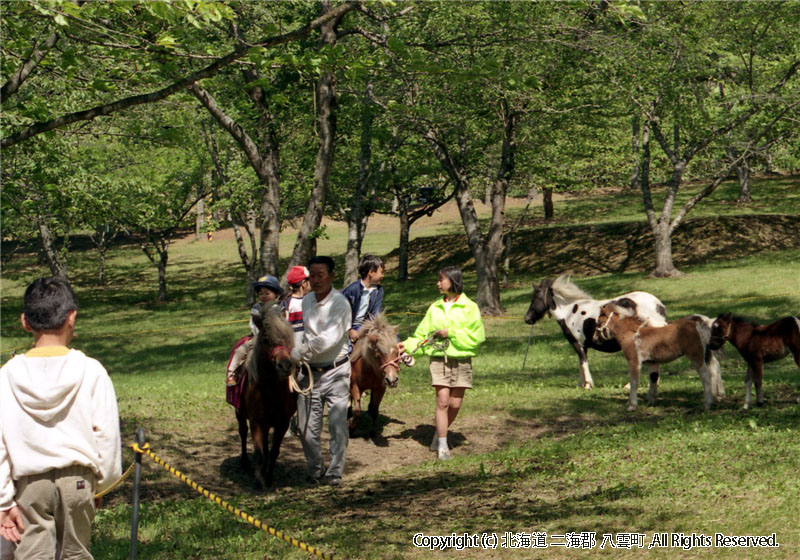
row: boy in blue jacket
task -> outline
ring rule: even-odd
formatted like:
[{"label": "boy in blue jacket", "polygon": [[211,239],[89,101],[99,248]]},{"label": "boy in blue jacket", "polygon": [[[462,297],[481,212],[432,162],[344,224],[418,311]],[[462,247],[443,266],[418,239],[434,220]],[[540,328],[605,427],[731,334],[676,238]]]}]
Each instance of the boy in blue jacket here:
[{"label": "boy in blue jacket", "polygon": [[340,292],[349,300],[352,312],[352,318],[349,334],[351,342],[354,343],[358,340],[360,328],[364,321],[375,316],[382,311],[383,295],[383,289],[381,283],[384,277],[385,265],[379,257],[369,254],[365,254],[360,261],[358,271],[361,279],[352,283]]}]

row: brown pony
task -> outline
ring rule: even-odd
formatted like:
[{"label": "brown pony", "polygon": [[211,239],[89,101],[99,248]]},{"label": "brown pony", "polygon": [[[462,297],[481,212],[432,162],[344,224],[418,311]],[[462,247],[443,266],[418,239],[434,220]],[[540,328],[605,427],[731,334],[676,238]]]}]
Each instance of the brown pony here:
[{"label": "brown pony", "polygon": [[755,381],[756,393],[756,406],[763,406],[764,402],[762,387],[764,363],[781,359],[791,352],[799,369],[800,367],[800,319],[791,316],[780,319],[768,325],[759,325],[747,322],[728,313],[719,315],[712,325],[710,348],[715,349],[721,348],[727,340],[736,348],[748,366],[746,377],[746,393],[744,409],[748,409],[752,401],[751,385]]},{"label": "brown pony", "polygon": [[[246,363],[247,371],[241,406],[236,411],[241,441],[241,466],[247,470],[250,466],[247,451],[248,420],[254,448],[254,458],[256,463],[255,476],[258,484],[267,487],[272,486],[274,469],[283,438],[288,428],[290,420],[296,411],[296,400],[289,387],[289,378],[294,368],[290,355],[294,342],[293,330],[275,305],[267,303],[253,320],[259,331],[252,351]],[[269,430],[273,429],[271,449],[269,445]]]},{"label": "brown pony", "polygon": [[[720,399],[724,394],[718,361],[708,347],[711,319],[700,315],[696,315],[670,322],[664,326],[654,327],[633,316],[631,310],[609,302],[601,308],[598,318],[598,335],[605,339],[614,338],[620,345],[629,365],[630,388],[628,410],[635,410],[637,406],[637,393],[640,367],[644,364],[660,364],[670,362],[684,355],[692,362],[700,377],[704,391],[704,408],[708,410],[715,398]],[[657,398],[658,372],[651,372],[648,401],[651,405]]]},{"label": "brown pony", "polygon": [[370,391],[371,395],[368,412],[372,420],[372,428],[369,434],[374,435],[377,423],[379,407],[387,387],[396,387],[398,383],[398,374],[402,360],[399,355],[397,336],[398,327],[389,324],[384,315],[381,313],[365,322],[361,326],[361,336],[355,344],[350,357],[351,363],[351,381],[350,385],[351,403],[351,417],[348,423],[351,434],[355,428],[362,412],[361,399],[365,391]]}]

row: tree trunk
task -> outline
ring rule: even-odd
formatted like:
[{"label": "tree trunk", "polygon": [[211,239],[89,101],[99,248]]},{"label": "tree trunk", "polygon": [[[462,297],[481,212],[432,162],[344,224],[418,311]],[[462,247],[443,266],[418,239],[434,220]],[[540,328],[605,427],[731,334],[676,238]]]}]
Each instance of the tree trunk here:
[{"label": "tree trunk", "polygon": [[554,210],[552,198],[553,191],[552,187],[543,187],[542,190],[543,197],[543,201],[544,217],[548,220],[553,218],[554,214]]},{"label": "tree trunk", "polygon": [[98,250],[99,260],[98,281],[100,286],[104,286],[106,281],[105,270],[106,255],[111,242],[117,235],[117,230],[112,231],[108,226],[98,226],[90,237]]},{"label": "tree trunk", "polygon": [[[332,72],[323,72],[317,81],[315,93],[318,111],[317,123],[319,138],[319,145],[315,165],[313,186],[307,210],[297,236],[288,267],[304,264],[316,253],[316,243],[315,234],[320,226],[329,187],[329,180],[333,162],[336,130],[336,112],[338,101],[336,90],[336,75]],[[321,44],[332,46],[336,44],[336,30],[340,17],[321,25]],[[323,14],[332,9],[329,1],[323,2]]]},{"label": "tree trunk", "polygon": [[750,187],[750,169],[748,160],[744,158],[741,163],[735,167],[735,169],[739,183],[739,196],[737,200],[738,203],[748,203],[752,202]]},{"label": "tree trunk", "polygon": [[199,240],[201,236],[205,227],[205,201],[201,199],[198,202],[196,206],[195,240]]},{"label": "tree trunk", "polygon": [[657,227],[653,228],[653,232],[655,244],[655,268],[652,275],[656,277],[669,277],[683,275],[673,264],[672,243],[670,228],[668,223],[660,221]]},{"label": "tree trunk", "polygon": [[639,115],[634,115],[631,122],[632,126],[632,141],[633,161],[631,175],[629,182],[629,189],[638,191],[641,187],[641,172],[640,159],[641,139],[640,135],[641,129]]},{"label": "tree trunk", "polygon": [[167,290],[167,266],[168,254],[165,247],[164,251],[159,253],[159,258],[157,266],[158,267],[159,301],[164,302],[168,301]]},{"label": "tree trunk", "polygon": [[358,178],[353,195],[350,210],[347,214],[348,230],[348,235],[345,259],[345,270],[343,283],[345,287],[358,278],[358,267],[367,217],[365,210],[365,202],[370,175],[372,132],[374,117],[372,98],[373,83],[368,82],[365,87],[364,100],[362,104],[361,135]]},{"label": "tree trunk", "polygon": [[279,192],[280,184],[278,175],[279,153],[279,146],[275,132],[265,121],[265,107],[257,92],[248,92],[260,113],[265,134],[263,155],[254,141],[239,124],[222,111],[211,94],[195,84],[188,88],[223,128],[228,131],[240,147],[264,186],[262,193],[260,214],[261,220],[261,235],[258,260],[260,273],[277,275],[279,248],[280,218],[279,209]]},{"label": "tree trunk", "polygon": [[[229,212],[228,217],[232,224],[238,252],[241,260],[245,268],[247,278],[245,290],[247,303],[251,306],[256,302],[256,295],[252,285],[258,279],[259,262],[256,257],[257,251],[255,232],[255,220],[242,220],[242,226],[239,225],[238,220],[233,214]],[[247,234],[250,245],[250,257],[245,246],[245,241],[241,231],[243,226]]]},{"label": "tree trunk", "polygon": [[37,220],[40,237],[41,247],[47,264],[50,269],[52,275],[67,279],[68,267],[66,259],[59,254],[59,250],[56,246],[56,240],[51,231],[48,224],[42,219]]},{"label": "tree trunk", "polygon": [[503,252],[503,236],[505,221],[505,201],[507,190],[515,169],[515,159],[516,147],[515,134],[520,114],[512,111],[504,98],[501,102],[501,120],[503,127],[503,140],[500,164],[497,175],[492,185],[491,196],[492,215],[488,235],[483,236],[469,189],[467,168],[461,158],[456,162],[435,129],[429,128],[425,136],[440,163],[454,184],[455,197],[466,233],[469,245],[475,261],[478,282],[476,302],[484,315],[501,315],[503,311],[500,301],[500,291],[498,277],[498,262]]},{"label": "tree trunk", "polygon": [[151,232],[148,236],[148,240],[140,245],[142,250],[151,262],[156,266],[158,273],[158,300],[165,303],[168,299],[167,286],[167,275],[168,253],[169,242],[162,233],[154,235]]},{"label": "tree trunk", "polygon": [[400,230],[398,254],[398,266],[397,277],[398,281],[408,281],[408,276],[409,247],[410,239],[410,228],[411,224],[408,213],[408,208],[406,203],[400,196],[396,196],[400,221]]}]

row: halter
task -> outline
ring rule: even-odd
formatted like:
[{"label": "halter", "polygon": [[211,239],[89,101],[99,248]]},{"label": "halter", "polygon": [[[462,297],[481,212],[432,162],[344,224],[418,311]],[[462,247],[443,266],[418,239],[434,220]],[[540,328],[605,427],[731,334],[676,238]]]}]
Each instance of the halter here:
[{"label": "halter", "polygon": [[608,335],[608,327],[609,323],[615,312],[612,311],[603,325],[599,326],[598,330],[604,338],[610,338]]},{"label": "halter", "polygon": [[728,327],[726,332],[723,336],[723,340],[729,340],[732,327],[734,321],[732,318],[729,322]]},{"label": "halter", "polygon": [[282,349],[287,350],[285,351],[290,352],[289,348],[287,346],[283,345],[277,345],[272,348],[272,349],[270,353],[270,359],[274,361],[276,355],[279,350]]},{"label": "halter", "polygon": [[409,367],[414,366],[414,358],[409,354],[403,352],[396,357],[386,362],[381,365],[381,370],[391,366],[395,366],[398,370],[400,361],[405,365]]}]

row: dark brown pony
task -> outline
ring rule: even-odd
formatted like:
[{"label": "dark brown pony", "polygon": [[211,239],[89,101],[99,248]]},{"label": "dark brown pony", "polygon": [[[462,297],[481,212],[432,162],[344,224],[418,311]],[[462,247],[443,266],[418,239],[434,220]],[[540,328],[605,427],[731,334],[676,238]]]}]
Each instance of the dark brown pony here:
[{"label": "dark brown pony", "polygon": [[800,319],[792,316],[780,319],[768,325],[760,325],[748,322],[728,313],[719,315],[712,325],[710,348],[719,350],[727,340],[736,348],[748,366],[746,377],[746,393],[744,409],[748,409],[752,402],[751,384],[755,382],[756,392],[756,406],[763,406],[764,402],[762,387],[763,375],[763,364],[781,359],[791,352],[799,369],[800,367]]},{"label": "dark brown pony", "polygon": [[[294,368],[290,355],[294,342],[293,330],[275,305],[266,304],[259,315],[252,317],[259,331],[246,364],[247,371],[241,406],[236,412],[241,442],[241,466],[248,471],[250,464],[247,454],[248,420],[254,448],[255,478],[260,485],[267,487],[272,486],[274,469],[283,438],[288,428],[290,420],[296,411],[296,400],[289,387],[289,378]],[[273,430],[271,448],[269,444],[269,430]]]},{"label": "dark brown pony", "polygon": [[396,387],[398,383],[398,374],[402,360],[399,355],[397,336],[398,327],[389,324],[382,313],[362,323],[361,336],[354,346],[351,356],[351,417],[348,424],[351,434],[355,428],[362,412],[361,398],[366,390],[371,392],[368,413],[372,419],[372,428],[369,434],[374,435],[377,423],[379,407],[387,387]]}]

